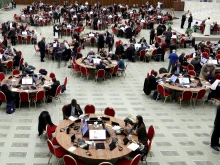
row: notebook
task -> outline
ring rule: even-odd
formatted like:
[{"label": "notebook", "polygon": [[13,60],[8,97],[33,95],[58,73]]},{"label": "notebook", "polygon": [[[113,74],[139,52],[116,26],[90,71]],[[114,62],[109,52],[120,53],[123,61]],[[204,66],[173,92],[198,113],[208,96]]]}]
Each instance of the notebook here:
[{"label": "notebook", "polygon": [[104,143],[96,143],[96,150],[99,149],[105,149],[105,147]]}]

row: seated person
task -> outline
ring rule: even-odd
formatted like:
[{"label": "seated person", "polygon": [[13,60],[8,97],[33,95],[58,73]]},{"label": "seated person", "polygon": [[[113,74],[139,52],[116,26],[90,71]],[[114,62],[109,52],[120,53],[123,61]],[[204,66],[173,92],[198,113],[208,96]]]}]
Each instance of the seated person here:
[{"label": "seated person", "polygon": [[88,52],[87,57],[93,55],[95,55],[95,51],[94,53],[93,49],[92,49]]},{"label": "seated person", "polygon": [[106,53],[105,48],[101,48],[103,49],[100,49],[99,53],[101,57],[107,57],[107,51]]},{"label": "seated person", "polygon": [[191,43],[194,48],[195,44],[195,39],[191,34],[187,37],[184,37],[184,48],[186,48],[186,44],[189,43]]},{"label": "seated person", "polygon": [[20,63],[20,61],[21,57],[19,53],[16,53],[15,57],[14,55],[13,64],[14,68],[17,67],[19,67]]},{"label": "seated person", "polygon": [[132,36],[132,37],[129,41],[129,43],[136,44],[136,40],[134,36]]},{"label": "seated person", "polygon": [[149,59],[151,59],[152,54],[155,49],[156,49],[155,44],[152,44],[150,48],[148,49],[147,50],[145,55],[149,62]]},{"label": "seated person", "polygon": [[179,74],[183,73],[183,68],[180,62],[178,62],[176,66],[173,67],[171,73],[174,74]]},{"label": "seated person", "polygon": [[145,39],[144,38],[143,36],[138,43],[140,44],[144,43],[145,45],[147,43]]},{"label": "seated person", "polygon": [[105,66],[103,61],[101,60],[99,65],[96,66],[96,70],[98,71],[100,69],[104,69],[105,71],[106,67],[107,66]]},{"label": "seated person", "polygon": [[22,67],[22,72],[24,72],[28,74],[32,74],[33,72],[36,68],[30,65],[29,66],[27,62],[25,62],[24,65],[23,69]]},{"label": "seated person", "polygon": [[200,49],[198,50],[197,51],[193,53],[193,58],[197,57],[200,58],[202,54],[201,50]]},{"label": "seated person", "polygon": [[147,47],[145,46],[144,45],[142,42],[141,47],[140,46],[137,52],[139,56],[141,51],[142,50],[146,50]]},{"label": "seated person", "polygon": [[56,92],[57,89],[60,84],[61,83],[57,80],[55,79],[57,78],[52,78],[53,85],[52,83],[51,88],[49,88],[46,92],[46,96],[55,96]]},{"label": "seated person", "polygon": [[150,91],[152,90],[156,90],[157,88],[158,83],[156,82],[156,78],[158,73],[155,71],[154,72],[154,73],[149,76],[149,82],[148,87]]},{"label": "seated person", "polygon": [[199,75],[200,71],[201,71],[202,65],[200,63],[200,58],[196,57],[191,61],[191,63],[194,67],[194,71]]},{"label": "seated person", "polygon": [[169,47],[170,49],[170,55],[172,52],[172,50],[177,50],[177,47],[174,41],[171,41],[171,43]]},{"label": "seated person", "polygon": [[114,54],[112,53],[114,52],[109,52],[108,57],[112,59],[110,60],[116,60],[117,62],[118,58],[118,55]]},{"label": "seated person", "polygon": [[121,56],[119,56],[118,69],[119,70],[124,70],[125,68],[125,63],[123,59],[122,60]]},{"label": "seated person", "polygon": [[213,83],[214,82],[215,72],[215,68],[216,68],[214,64],[213,64],[211,60],[208,60],[206,64],[204,64],[201,70],[200,74],[200,78],[202,78],[204,80],[210,81],[210,83]]},{"label": "seated person", "polygon": [[211,91],[208,95],[208,97],[206,101],[204,102],[207,102],[213,98],[220,98],[220,88],[219,83],[220,85],[220,80],[216,79],[218,80],[214,80],[216,81],[211,85]]},{"label": "seated person", "polygon": [[83,111],[82,111],[80,106],[75,99],[72,99],[71,104],[68,104],[66,107],[65,111],[63,112],[64,118],[65,119],[67,119],[71,116],[79,116],[83,114]]},{"label": "seated person", "polygon": [[9,46],[8,44],[7,48],[4,53],[10,55],[10,56],[14,56],[15,54],[14,50],[13,49],[10,44]]},{"label": "seated person", "polygon": [[181,53],[181,54],[178,59],[179,59],[180,64],[183,66],[187,66],[188,64],[187,59],[185,57],[185,52]]}]

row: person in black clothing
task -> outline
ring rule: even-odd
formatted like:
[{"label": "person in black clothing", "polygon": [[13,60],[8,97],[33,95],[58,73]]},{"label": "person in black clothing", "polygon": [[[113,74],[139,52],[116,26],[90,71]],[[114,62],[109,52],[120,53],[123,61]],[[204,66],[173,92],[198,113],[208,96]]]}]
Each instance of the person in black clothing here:
[{"label": "person in black clothing", "polygon": [[96,17],[95,16],[93,22],[94,30],[98,30],[98,25],[97,27],[98,22],[98,18]]},{"label": "person in black clothing", "polygon": [[73,98],[70,105],[69,103],[66,107],[65,111],[63,112],[64,118],[65,119],[67,119],[71,116],[79,116],[83,114],[83,112],[79,104],[76,103],[78,102],[74,99]]},{"label": "person in black clothing", "polygon": [[114,43],[114,39],[112,35],[107,35],[106,40],[106,45],[107,43],[109,50],[108,48],[109,53],[112,49]]},{"label": "person in black clothing", "polygon": [[186,14],[184,14],[182,15],[181,24],[181,28],[183,29],[185,21],[186,21]]},{"label": "person in black clothing", "polygon": [[161,26],[162,25],[158,25],[157,30],[157,36],[159,36],[163,34],[163,30]]},{"label": "person in black clothing", "polygon": [[104,42],[105,44],[104,39],[104,35],[103,34],[99,34],[98,39],[98,51],[103,48],[104,48]]},{"label": "person in black clothing", "polygon": [[218,147],[220,147],[219,139],[220,137],[220,104],[217,109],[216,115],[214,123],[214,127],[213,132],[211,138],[211,146],[214,150],[219,151],[220,151]]},{"label": "person in black clothing", "polygon": [[170,51],[170,55],[172,52],[172,50],[177,50],[177,46],[176,46],[175,42],[171,42],[170,47],[169,45]]},{"label": "person in black clothing", "polygon": [[141,44],[142,43],[146,44],[146,38],[145,40],[143,36],[138,43]]},{"label": "person in black clothing", "polygon": [[157,88],[158,83],[156,82],[156,78],[158,73],[155,71],[154,73],[149,76],[149,82],[148,87],[150,91],[152,90],[156,90]]},{"label": "person in black clothing", "polygon": [[187,59],[185,57],[185,53],[184,52],[180,54],[182,55],[179,56],[179,61],[182,66],[187,66],[188,64]]},{"label": "person in black clothing", "polygon": [[4,93],[6,97],[7,103],[9,103],[15,100],[14,94],[10,91],[12,90],[9,90],[7,84],[3,84],[1,88],[2,92]]},{"label": "person in black clothing", "polygon": [[150,32],[150,42],[149,42],[151,46],[154,42],[155,31],[153,27]]},{"label": "person in black clothing", "polygon": [[132,37],[132,31],[131,27],[127,27],[129,28],[126,28],[125,33],[126,38],[129,39]]},{"label": "person in black clothing", "polygon": [[57,89],[60,84],[61,83],[57,80],[55,79],[57,78],[52,78],[53,85],[52,83],[51,88],[49,88],[46,92],[46,96],[55,96],[56,92]]},{"label": "person in black clothing", "polygon": [[117,55],[122,55],[124,52],[124,48],[121,42],[120,43],[116,48],[115,53]]},{"label": "person in black clothing", "polygon": [[16,45],[16,33],[15,28],[11,28],[11,30],[10,30],[8,35],[11,37],[11,43],[12,45]]},{"label": "person in black clothing", "polygon": [[179,74],[183,73],[183,68],[180,62],[178,62],[177,65],[172,68],[171,73],[174,74]]},{"label": "person in black clothing", "polygon": [[167,44],[168,45],[170,45],[170,41],[171,41],[172,34],[171,30],[169,30],[166,32],[166,36],[165,41]]},{"label": "person in black clothing", "polygon": [[75,38],[74,40],[74,45],[72,46],[74,46],[73,50],[76,54],[78,48],[80,44],[79,43]]},{"label": "person in black clothing", "polygon": [[4,22],[2,25],[2,36],[4,36],[5,35],[7,31],[7,28]]},{"label": "person in black clothing", "polygon": [[136,40],[134,36],[132,36],[132,37],[129,41],[129,43],[136,44]]},{"label": "person in black clothing", "polygon": [[193,22],[193,18],[191,13],[190,16],[188,19],[188,28],[191,28],[191,23]]},{"label": "person in black clothing", "polygon": [[13,60],[13,64],[14,68],[19,66],[20,61],[21,57],[19,53],[16,53],[16,54]]},{"label": "person in black clothing", "polygon": [[38,44],[40,50],[41,62],[44,62],[44,59],[46,50],[45,37],[42,37],[42,39]]},{"label": "person in black clothing", "polygon": [[135,49],[133,45],[131,43],[127,49],[126,48],[126,52],[125,52],[127,57],[129,61],[135,62]]},{"label": "person in black clothing", "polygon": [[195,71],[197,75],[199,75],[201,70],[202,66],[200,63],[200,59],[197,57],[195,57],[191,62],[191,63],[194,67],[194,71]]},{"label": "person in black clothing", "polygon": [[98,71],[100,69],[104,69],[105,71],[106,67],[103,62],[104,61],[100,61],[100,64],[96,66],[96,70]]}]

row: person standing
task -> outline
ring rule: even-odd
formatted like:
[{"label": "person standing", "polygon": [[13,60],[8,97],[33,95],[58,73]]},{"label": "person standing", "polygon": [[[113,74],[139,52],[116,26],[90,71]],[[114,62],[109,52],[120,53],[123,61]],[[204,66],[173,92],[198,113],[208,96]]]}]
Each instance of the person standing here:
[{"label": "person standing", "polygon": [[205,36],[209,36],[210,35],[210,31],[211,21],[209,16],[208,18],[205,22],[205,27],[204,34]]},{"label": "person standing", "polygon": [[150,32],[150,42],[149,42],[151,46],[154,42],[155,31],[153,27]]},{"label": "person standing", "polygon": [[219,141],[220,135],[220,104],[217,109],[217,111],[214,123],[214,128],[211,138],[211,146],[210,144],[211,148],[212,148],[217,151],[220,151],[218,147],[220,147]]},{"label": "person standing", "polygon": [[191,28],[191,23],[193,22],[193,18],[191,13],[190,16],[188,19],[188,28]]},{"label": "person standing", "polygon": [[12,46],[15,46],[16,44],[16,32],[14,27],[12,28],[11,29],[9,33],[10,38],[11,36],[11,42]]},{"label": "person standing", "polygon": [[167,70],[169,74],[170,69],[170,67],[172,71],[173,69],[174,68],[176,64],[178,59],[178,55],[176,54],[176,50],[172,50],[172,52],[169,56],[168,58],[170,59],[169,63],[168,70]]},{"label": "person standing", "polygon": [[38,44],[40,50],[41,62],[44,62],[44,59],[46,50],[45,37],[42,37],[42,39]]},{"label": "person standing", "polygon": [[185,28],[184,27],[184,24],[186,20],[186,14],[184,14],[182,15],[181,24],[181,29]]},{"label": "person standing", "polygon": [[98,39],[98,51],[103,48],[104,48],[104,43],[105,43],[104,39],[104,35],[103,34],[99,34]]}]

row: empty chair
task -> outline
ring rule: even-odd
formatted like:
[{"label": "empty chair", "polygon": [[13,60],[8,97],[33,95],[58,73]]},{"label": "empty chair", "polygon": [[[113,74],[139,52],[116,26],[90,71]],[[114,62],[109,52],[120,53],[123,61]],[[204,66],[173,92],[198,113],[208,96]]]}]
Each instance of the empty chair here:
[{"label": "empty chair", "polygon": [[103,69],[99,69],[96,74],[95,81],[97,81],[99,79],[103,79],[104,82],[105,78],[105,70]]},{"label": "empty chair", "polygon": [[48,139],[47,142],[50,153],[49,152],[50,156],[48,163],[49,164],[52,157],[52,155],[54,155],[58,161],[57,165],[59,165],[60,161],[61,159],[62,161],[63,156],[68,153],[66,150],[61,147],[55,148],[52,142]]},{"label": "empty chair", "polygon": [[36,109],[36,103],[39,101],[43,101],[45,105],[45,91],[38,91],[34,97],[32,98],[35,104],[35,111]]},{"label": "empty chair", "polygon": [[146,62],[146,58],[145,53],[146,55],[146,50],[141,50],[139,56],[139,60],[144,59],[142,60]]},{"label": "empty chair", "polygon": [[86,67],[81,67],[83,66],[80,67],[81,71],[81,78],[84,74],[85,75],[87,79],[88,81],[88,79],[91,74],[91,73],[87,71]]},{"label": "empty chair", "polygon": [[220,73],[218,73],[215,75],[215,79],[219,79],[220,81]]},{"label": "empty chair", "polygon": [[167,97],[170,97],[171,100],[171,95],[172,93],[165,90],[163,86],[159,84],[157,86],[158,95],[156,101],[158,98],[160,94],[161,96],[165,97],[164,104],[165,104]]},{"label": "empty chair", "polygon": [[65,165],[85,165],[85,164],[82,160],[73,158],[72,156],[68,155],[64,155],[63,160]]},{"label": "empty chair", "polygon": [[55,78],[55,76],[56,78],[55,73],[51,72],[49,76],[51,78]]},{"label": "empty chair", "polygon": [[95,106],[91,104],[87,104],[84,109],[86,115],[87,114],[94,114],[95,112]]},{"label": "empty chair", "polygon": [[189,70],[188,73],[190,76],[196,76],[196,72],[193,70]]},{"label": "empty chair", "polygon": [[194,70],[194,66],[191,64],[190,63],[187,67],[188,71],[191,70],[195,71]]},{"label": "empty chair", "polygon": [[148,134],[147,132],[148,136],[148,141],[149,139],[148,146],[148,155],[150,152],[152,143],[154,135],[155,135],[155,130],[153,126],[151,125],[148,130]]},{"label": "empty chair", "polygon": [[9,61],[6,66],[6,73],[7,75],[7,70],[8,70],[12,71],[13,67],[13,61]]},{"label": "empty chair", "polygon": [[5,74],[2,72],[0,72],[0,79],[1,81],[5,79]]},{"label": "empty chair", "polygon": [[[202,100],[206,93],[206,90],[205,89],[201,89],[198,93],[193,93],[193,94],[192,98],[194,103],[194,107],[195,109],[195,104],[196,100],[201,99]],[[203,108],[204,106],[204,101],[202,101],[203,103]]]},{"label": "empty chair", "polygon": [[131,160],[130,160],[126,158],[119,159],[116,163],[116,165],[138,165],[139,161],[140,163],[141,155],[139,154],[137,155]]},{"label": "empty chair", "polygon": [[115,115],[115,110],[113,108],[109,107],[107,107],[106,109],[105,107],[104,114],[106,115],[114,117]]},{"label": "empty chair", "polygon": [[15,75],[19,75],[20,73],[21,72],[17,69],[15,69],[12,71],[13,77]]},{"label": "empty chair", "polygon": [[21,102],[28,102],[29,104],[29,111],[30,109],[30,102],[29,93],[25,92],[21,92],[20,95],[19,110],[20,108]]},{"label": "empty chair", "polygon": [[190,91],[184,91],[183,90],[182,95],[179,96],[180,104],[180,108],[182,105],[181,104],[183,100],[189,101],[190,103],[190,108],[191,106],[191,101],[193,93]]}]

